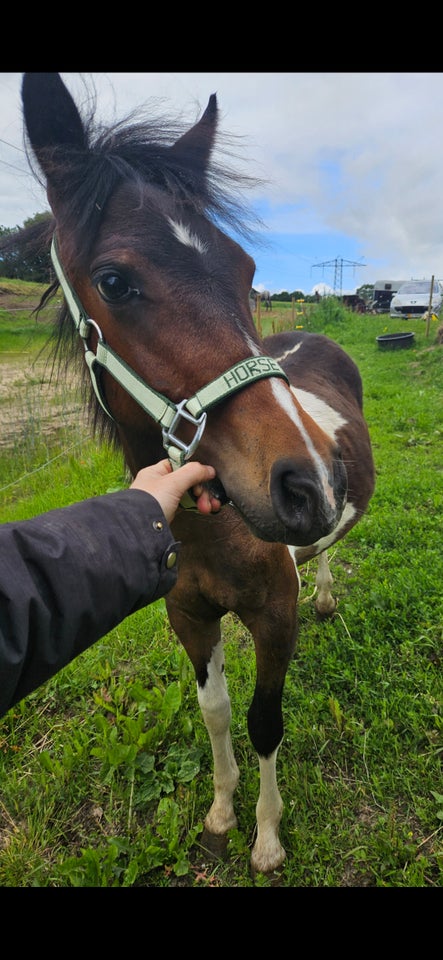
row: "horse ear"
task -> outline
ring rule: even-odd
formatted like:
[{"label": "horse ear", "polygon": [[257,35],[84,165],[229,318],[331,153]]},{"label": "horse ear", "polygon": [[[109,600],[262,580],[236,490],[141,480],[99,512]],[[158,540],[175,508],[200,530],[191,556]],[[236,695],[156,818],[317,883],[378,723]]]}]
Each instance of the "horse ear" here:
[{"label": "horse ear", "polygon": [[22,97],[25,126],[31,146],[43,170],[45,170],[45,154],[49,147],[70,146],[86,149],[86,135],[80,115],[70,93],[58,73],[24,73],[22,83]]},{"label": "horse ear", "polygon": [[187,154],[192,156],[194,162],[198,163],[202,169],[206,169],[214,143],[217,126],[218,114],[218,108],[216,94],[212,94],[209,99],[206,109],[198,122],[188,131],[176,141],[174,145],[170,148],[173,153],[180,153],[182,156]]}]

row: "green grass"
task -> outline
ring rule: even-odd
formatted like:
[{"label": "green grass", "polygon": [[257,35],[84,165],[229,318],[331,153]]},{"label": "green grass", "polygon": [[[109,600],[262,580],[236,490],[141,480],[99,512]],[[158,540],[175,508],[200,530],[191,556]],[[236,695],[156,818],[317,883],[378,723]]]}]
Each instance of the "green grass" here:
[{"label": "green grass", "polygon": [[[278,760],[278,777],[284,805],[280,836],[289,856],[279,884],[290,887],[440,887],[443,881],[443,683],[443,624],[441,526],[443,507],[443,347],[437,343],[435,322],[426,338],[424,321],[406,321],[405,328],[416,333],[412,350],[379,351],[375,336],[401,328],[386,316],[357,316],[330,301],[296,315],[296,323],[328,334],[344,346],[360,366],[377,473],[376,491],[364,519],[330,553],[338,611],[331,621],[318,623],[310,597],[314,591],[315,564],[303,567],[299,643],[288,674],[284,695],[285,733]],[[249,864],[258,792],[258,764],[246,731],[246,714],[253,691],[255,668],[252,642],[244,626],[233,616],[225,617],[226,669],[232,702],[234,747],[241,774],[236,803],[239,825],[230,835],[228,861],[210,862],[197,842],[212,795],[212,762],[209,744],[197,703],[193,671],[167,622],[163,600],[135,614],[0,720],[0,886],[24,886],[181,886],[252,887]],[[48,435],[41,445],[37,442],[40,411],[34,396],[32,444],[25,442],[0,452],[0,521],[21,518],[105,491],[125,482],[121,457],[90,439],[80,407],[76,425]],[[261,315],[264,332],[292,325],[290,304]],[[60,386],[60,408],[72,401],[66,383]],[[7,353],[0,319],[1,362]],[[255,885],[267,886],[270,881],[260,876]]]},{"label": "green grass", "polygon": [[30,350],[35,353],[37,349],[43,345],[47,339],[54,313],[55,305],[45,307],[38,319],[30,315],[30,308],[37,305],[46,288],[44,284],[9,279],[0,277],[0,325],[1,349],[2,353],[19,352]]}]

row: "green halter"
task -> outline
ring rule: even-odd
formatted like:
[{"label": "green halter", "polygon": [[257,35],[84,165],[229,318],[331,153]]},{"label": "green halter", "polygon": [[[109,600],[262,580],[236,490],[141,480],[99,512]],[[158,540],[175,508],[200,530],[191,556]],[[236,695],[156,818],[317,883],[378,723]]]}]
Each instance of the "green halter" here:
[{"label": "green halter", "polygon": [[[182,465],[195,452],[204,430],[209,409],[227,397],[260,379],[276,376],[289,381],[283,370],[273,358],[264,356],[250,357],[235,364],[221,375],[199,390],[189,399],[185,399],[176,404],[147,385],[106,343],[98,324],[87,315],[65,274],[59,259],[56,238],[54,234],[51,247],[51,258],[75,326],[83,342],[86,360],[95,393],[102,407],[110,418],[114,419],[106,401],[100,382],[101,369],[107,370],[113,377],[162,428],[163,445],[174,469]],[[175,432],[182,418],[197,427],[191,443],[186,444],[177,437]],[[89,347],[91,326],[95,328],[98,338],[95,354]]]}]

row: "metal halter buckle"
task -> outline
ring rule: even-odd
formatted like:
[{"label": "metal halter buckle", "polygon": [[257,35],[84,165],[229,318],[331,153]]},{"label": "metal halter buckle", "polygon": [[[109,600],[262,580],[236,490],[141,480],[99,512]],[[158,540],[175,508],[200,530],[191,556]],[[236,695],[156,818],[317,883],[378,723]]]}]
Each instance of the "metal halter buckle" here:
[{"label": "metal halter buckle", "polygon": [[[207,414],[204,411],[199,418],[195,418],[185,409],[189,399],[184,399],[177,404],[177,408],[172,421],[168,428],[162,427],[163,445],[166,450],[171,446],[175,446],[183,452],[185,460],[189,459],[197,448],[206,425]],[[190,444],[186,444],[175,436],[174,432],[181,418],[183,418],[197,427],[194,437]]]}]

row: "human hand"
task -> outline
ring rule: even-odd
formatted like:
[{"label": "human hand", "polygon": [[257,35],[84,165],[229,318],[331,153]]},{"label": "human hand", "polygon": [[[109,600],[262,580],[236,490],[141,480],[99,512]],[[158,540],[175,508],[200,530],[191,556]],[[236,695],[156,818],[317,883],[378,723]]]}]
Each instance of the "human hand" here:
[{"label": "human hand", "polygon": [[209,465],[203,465],[196,461],[189,461],[173,472],[169,459],[165,459],[157,463],[139,470],[130,487],[140,489],[155,496],[169,524],[173,519],[181,499],[191,487],[196,498],[196,507],[201,513],[206,514],[220,510],[221,504],[219,500],[211,495],[204,484],[215,477],[216,473],[215,469]]}]

